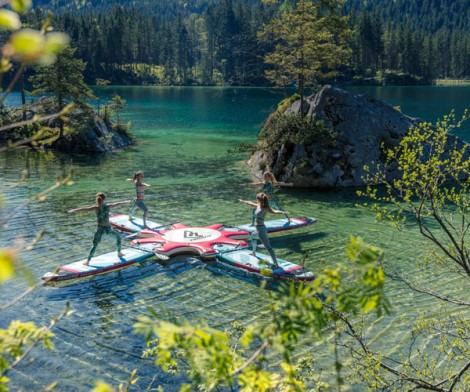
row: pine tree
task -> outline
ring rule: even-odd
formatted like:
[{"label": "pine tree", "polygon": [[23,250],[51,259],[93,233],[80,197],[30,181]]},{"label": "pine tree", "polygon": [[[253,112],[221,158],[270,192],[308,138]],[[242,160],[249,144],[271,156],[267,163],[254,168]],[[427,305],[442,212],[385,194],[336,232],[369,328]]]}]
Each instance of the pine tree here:
[{"label": "pine tree", "polygon": [[[86,100],[94,98],[91,89],[84,83],[83,74],[86,64],[81,60],[73,57],[76,49],[68,47],[57,58],[56,62],[49,66],[38,67],[36,75],[30,78],[34,88],[33,94],[52,94],[55,102],[55,111],[60,112],[68,103],[73,102],[79,106],[83,107],[87,106]],[[63,136],[64,130],[64,125],[62,120],[60,120],[60,128],[59,139]]]},{"label": "pine tree", "polygon": [[266,72],[266,76],[277,85],[286,86],[295,82],[302,101],[305,87],[316,83],[321,78],[334,76],[336,68],[348,61],[350,52],[345,43],[347,33],[346,18],[340,14],[339,4],[337,0],[324,1],[319,4],[310,1],[300,0],[295,6],[281,13],[280,17],[276,18],[264,28],[259,37],[264,41],[274,40],[275,48],[273,52],[265,56],[265,62],[274,67]]}]

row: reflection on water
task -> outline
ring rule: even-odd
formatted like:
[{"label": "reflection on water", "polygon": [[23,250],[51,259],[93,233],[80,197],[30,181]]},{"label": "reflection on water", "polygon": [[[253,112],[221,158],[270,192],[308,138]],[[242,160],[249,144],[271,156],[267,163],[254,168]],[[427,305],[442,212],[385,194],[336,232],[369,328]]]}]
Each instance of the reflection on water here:
[{"label": "reflection on water", "polygon": [[[73,170],[75,185],[60,188],[43,201],[30,204],[21,209],[1,232],[0,247],[19,240],[29,244],[41,229],[46,229],[44,238],[30,251],[21,253],[21,260],[38,277],[59,265],[83,259],[89,251],[96,224],[94,214],[86,212],[68,215],[66,210],[93,204],[97,191],[105,191],[110,202],[133,198],[134,192],[131,184],[125,180],[138,170],[144,170],[146,183],[152,184],[145,193],[150,219],[164,223],[181,222],[188,225],[204,225],[215,223],[234,225],[249,222],[251,212],[237,202],[238,198],[254,200],[256,190],[238,186],[252,179],[244,163],[247,156],[226,154],[241,142],[253,142],[260,124],[282,97],[266,91],[253,89],[166,89],[109,87],[98,91],[104,98],[119,93],[127,102],[126,118],[133,122],[134,132],[142,143],[127,149],[108,154],[89,156],[22,150],[0,154],[0,177],[4,196],[3,215]],[[151,307],[164,319],[204,319],[212,326],[226,330],[234,320],[246,325],[262,319],[269,305],[265,291],[254,277],[244,277],[211,264],[189,258],[165,264],[152,260],[109,274],[65,286],[43,287],[1,314],[0,327],[5,327],[11,319],[31,320],[40,325],[47,325],[50,319],[60,313],[68,301],[75,312],[55,328],[55,350],[49,354],[39,347],[33,350],[34,362],[22,364],[11,376],[11,389],[40,390],[55,380],[60,380],[58,391],[91,390],[94,380],[103,380],[116,386],[127,379],[132,369],[139,368],[137,388],[143,390],[160,385],[167,391],[177,391],[185,374],[167,375],[155,367],[152,360],[140,358],[145,347],[144,337],[133,335],[133,323]],[[350,234],[362,236],[365,240],[386,249],[386,263],[427,286],[442,287],[447,295],[461,295],[464,285],[453,276],[441,274],[439,279],[430,280],[428,270],[415,268],[411,262],[428,247],[412,226],[401,232],[376,223],[370,213],[355,206],[358,201],[354,190],[322,191],[294,187],[281,189],[278,194],[281,204],[295,216],[316,217],[319,223],[300,230],[270,235],[271,241],[279,257],[304,265],[314,273],[345,259],[345,245]],[[394,352],[407,344],[409,334],[405,321],[414,320],[422,310],[437,312],[436,302],[428,297],[411,292],[400,283],[390,280],[387,289],[394,306],[391,314],[371,323],[368,332],[378,350]],[[315,347],[326,378],[334,374],[333,360],[327,347],[319,349],[307,337],[299,345],[299,355]],[[1,302],[5,304],[28,286],[21,278],[0,287]],[[99,253],[114,251],[114,242],[104,237],[98,248]],[[15,183],[24,169],[29,171],[28,181],[9,191],[6,187]],[[115,210],[126,214],[127,206]]]}]

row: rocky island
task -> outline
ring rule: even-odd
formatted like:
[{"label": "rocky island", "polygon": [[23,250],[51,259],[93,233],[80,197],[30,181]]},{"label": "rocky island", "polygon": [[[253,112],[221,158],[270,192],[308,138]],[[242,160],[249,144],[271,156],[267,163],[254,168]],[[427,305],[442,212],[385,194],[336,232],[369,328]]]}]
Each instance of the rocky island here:
[{"label": "rocky island", "polygon": [[[384,150],[395,147],[409,130],[419,124],[421,120],[407,116],[395,108],[383,102],[330,86],[324,86],[319,92],[306,98],[301,106],[300,99],[293,102],[282,113],[276,112],[268,118],[255,149],[248,162],[254,175],[259,178],[264,170],[270,169],[280,181],[293,182],[298,186],[324,188],[334,188],[364,186],[365,164],[372,168],[375,164],[383,162]],[[294,120],[301,123],[296,126],[296,134],[304,132],[309,135],[303,137],[300,141],[288,136],[290,125],[278,124],[282,116],[294,118],[298,115],[306,120]],[[395,167],[388,167],[387,172],[391,179],[399,174]],[[466,143],[453,137],[449,141],[449,146],[457,140],[457,147]],[[318,129],[304,131],[306,121]]]},{"label": "rocky island", "polygon": [[28,106],[24,113],[21,108],[3,109],[1,125],[15,124],[26,121],[28,125],[15,127],[0,133],[0,144],[12,143],[33,138],[28,144],[32,146],[72,153],[104,153],[119,148],[127,147],[135,143],[136,139],[130,131],[128,125],[121,122],[113,122],[108,115],[100,115],[89,106],[78,105],[68,112],[63,123],[64,133],[58,138],[61,119],[57,117],[33,123],[33,118],[42,118],[47,117],[53,104],[50,98],[44,97]]}]

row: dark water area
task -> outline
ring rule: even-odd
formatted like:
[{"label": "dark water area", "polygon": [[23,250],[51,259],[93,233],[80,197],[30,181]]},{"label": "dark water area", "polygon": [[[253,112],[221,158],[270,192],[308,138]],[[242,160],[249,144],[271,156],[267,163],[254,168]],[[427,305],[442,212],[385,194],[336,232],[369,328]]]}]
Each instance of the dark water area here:
[{"label": "dark water area", "polygon": [[[470,86],[451,86],[447,87],[427,86],[393,86],[381,87],[369,86],[367,87],[352,87],[347,89],[385,102],[392,106],[399,107],[402,113],[412,117],[416,117],[428,122],[433,122],[444,117],[454,111],[457,120],[461,119],[464,111],[470,109]],[[470,122],[466,121],[460,129],[455,129],[452,133],[460,137],[470,143]]]},{"label": "dark water area", "polygon": [[[144,181],[152,186],[145,191],[150,220],[166,223],[180,221],[188,225],[200,226],[216,223],[234,225],[250,221],[251,210],[237,202],[237,198],[254,199],[256,189],[240,187],[240,183],[253,181],[245,162],[245,154],[228,154],[227,150],[236,148],[241,142],[254,142],[264,120],[286,94],[279,90],[250,89],[122,87],[110,86],[94,90],[100,106],[117,93],[128,102],[122,117],[130,123],[140,143],[130,148],[103,155],[70,155],[43,151],[17,150],[0,154],[0,172],[3,216],[73,170],[75,185],[62,187],[50,194],[46,200],[25,205],[1,230],[0,247],[29,244],[41,229],[45,229],[44,238],[30,251],[21,251],[21,261],[37,278],[59,265],[85,258],[91,245],[96,219],[92,213],[67,214],[67,210],[93,204],[97,191],[105,191],[110,202],[133,198],[133,186],[125,180],[138,170],[144,170]],[[235,321],[246,325],[262,320],[269,306],[266,292],[257,281],[233,275],[193,258],[183,258],[164,263],[153,259],[121,271],[57,287],[42,287],[1,313],[0,328],[5,328],[11,320],[32,321],[44,327],[69,304],[74,313],[61,321],[54,330],[54,350],[49,352],[37,346],[30,355],[34,362],[26,362],[9,375],[11,390],[39,391],[55,380],[59,381],[58,391],[86,391],[92,388],[95,380],[103,380],[115,386],[127,380],[132,370],[138,368],[139,380],[133,390],[155,390],[159,384],[167,391],[178,391],[185,374],[168,375],[155,366],[153,360],[140,357],[146,348],[144,337],[133,334],[133,324],[152,307],[162,319],[206,320],[209,325],[224,331]],[[465,282],[445,273],[431,279],[426,269],[419,269],[411,262],[427,250],[427,246],[413,225],[400,232],[376,222],[370,212],[357,208],[358,199],[354,190],[323,191],[295,187],[282,189],[277,193],[281,203],[294,216],[308,216],[318,218],[318,224],[300,230],[271,235],[271,241],[279,257],[299,263],[305,260],[305,266],[314,273],[345,259],[345,247],[350,234],[362,236],[367,242],[384,248],[388,264],[430,287],[437,287],[447,295],[462,296]],[[353,90],[398,106],[406,114],[433,121],[455,109],[458,114],[470,100],[470,88],[424,87],[366,87]],[[377,349],[393,354],[407,345],[409,334],[406,323],[425,311],[432,315],[439,310],[434,299],[415,293],[397,282],[389,281],[386,288],[393,305],[392,313],[377,320],[372,319],[367,333]],[[298,345],[298,356],[314,350],[326,381],[334,378],[334,359],[327,345],[322,346],[306,337]],[[0,286],[1,303],[7,303],[28,287],[26,281],[19,277]],[[105,237],[98,248],[97,254],[114,251],[114,242]],[[13,188],[24,169],[29,171],[29,180]],[[273,353],[268,353],[270,367],[274,369],[280,360]],[[463,139],[470,140],[468,127],[459,130]],[[115,212],[128,213],[125,206],[116,208]],[[360,385],[351,389],[361,391]]]}]

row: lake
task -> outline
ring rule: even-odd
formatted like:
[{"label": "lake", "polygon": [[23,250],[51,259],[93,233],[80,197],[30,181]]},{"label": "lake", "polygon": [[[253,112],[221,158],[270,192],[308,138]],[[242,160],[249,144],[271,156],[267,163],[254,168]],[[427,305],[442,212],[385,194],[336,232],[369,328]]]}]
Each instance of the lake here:
[{"label": "lake", "polygon": [[[53,184],[55,180],[73,170],[75,184],[55,190],[45,201],[32,203],[21,209],[2,232],[0,246],[31,243],[41,229],[45,229],[44,238],[30,251],[21,252],[21,262],[30,269],[36,278],[62,264],[87,257],[96,226],[94,214],[85,212],[69,215],[66,210],[94,204],[94,196],[99,190],[107,193],[109,202],[131,199],[134,195],[133,186],[125,180],[138,170],[144,170],[146,183],[151,184],[146,193],[150,219],[165,223],[180,221],[189,225],[205,225],[215,223],[238,224],[250,221],[251,209],[237,202],[238,198],[254,200],[255,190],[238,185],[253,180],[245,163],[246,155],[226,153],[243,142],[254,142],[264,120],[286,94],[282,90],[247,88],[201,88],[119,87],[110,86],[95,89],[99,106],[117,93],[128,102],[122,117],[131,122],[139,143],[133,147],[108,154],[70,155],[42,151],[16,150],[0,154],[0,176],[3,193],[3,214]],[[13,318],[45,325],[69,303],[75,313],[60,322],[54,330],[55,348],[51,353],[36,347],[31,354],[34,362],[26,362],[10,375],[10,389],[41,390],[55,380],[60,381],[56,391],[86,391],[92,389],[94,380],[103,380],[115,386],[126,380],[133,369],[139,368],[136,390],[152,390],[160,385],[167,391],[177,391],[184,377],[164,374],[151,359],[141,359],[141,353],[146,347],[143,337],[133,335],[133,323],[151,307],[164,319],[185,318],[193,321],[204,319],[214,328],[227,329],[235,320],[246,325],[262,319],[269,305],[266,293],[256,282],[232,276],[199,263],[179,265],[173,269],[152,260],[138,266],[64,287],[42,287],[1,313],[0,327],[5,328]],[[345,246],[350,234],[359,235],[369,242],[385,249],[387,263],[431,287],[437,285],[448,295],[462,296],[465,284],[449,274],[430,279],[426,269],[418,269],[411,263],[427,246],[413,226],[399,233],[385,225],[375,223],[372,214],[355,206],[358,200],[354,190],[321,191],[296,187],[280,189],[278,196],[281,203],[293,216],[308,216],[318,218],[318,224],[296,231],[271,235],[271,241],[279,257],[300,263],[305,257],[307,268],[314,272],[346,259]],[[433,121],[455,109],[459,115],[470,102],[470,87],[354,87],[353,90],[401,107],[402,113]],[[376,348],[392,353],[406,346],[409,341],[407,322],[414,320],[422,311],[437,312],[436,301],[426,296],[410,292],[404,285],[389,280],[387,287],[393,306],[391,314],[371,323],[368,333]],[[334,373],[333,359],[328,347],[321,347],[306,337],[299,345],[299,356],[313,350],[320,358],[317,368],[328,381]],[[26,280],[17,278],[0,287],[3,305],[27,288]],[[104,236],[96,254],[114,251],[114,242]],[[6,188],[17,182],[23,169],[29,172],[28,181],[10,189]],[[470,141],[470,129],[464,126],[458,135]],[[269,354],[273,368],[278,364],[277,357]],[[18,96],[13,95],[8,102],[18,102]],[[127,206],[114,211],[127,213]],[[360,385],[351,389],[361,391]]]}]

